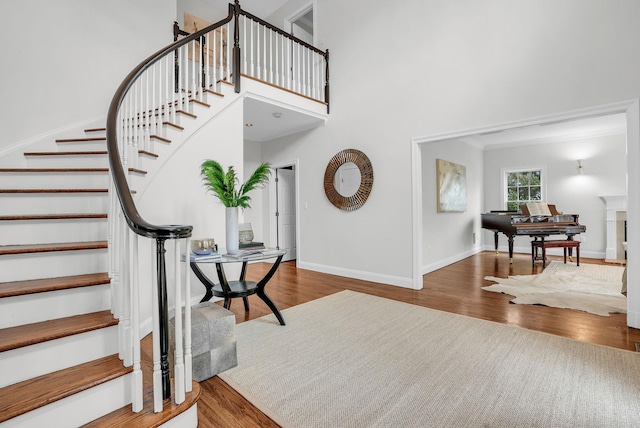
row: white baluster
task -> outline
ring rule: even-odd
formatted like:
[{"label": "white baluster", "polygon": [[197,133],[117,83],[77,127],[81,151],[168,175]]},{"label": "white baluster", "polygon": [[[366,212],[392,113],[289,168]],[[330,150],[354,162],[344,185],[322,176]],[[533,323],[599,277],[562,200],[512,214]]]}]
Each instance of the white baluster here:
[{"label": "white baluster", "polygon": [[205,78],[204,85],[206,89],[211,89],[210,82],[210,59],[209,50],[211,46],[211,31],[204,36],[205,41],[204,44],[204,54],[205,66],[204,64]]},{"label": "white baluster", "polygon": [[232,48],[234,45],[234,37],[231,31],[231,24],[227,22],[226,26],[227,30],[226,35],[227,41],[226,45],[227,53],[227,74],[224,78],[230,82],[232,82],[232,65],[233,61]]},{"label": "white baluster", "polygon": [[[192,392],[192,354],[191,315],[191,301],[190,278],[189,262],[185,259],[184,267],[185,277],[185,323],[184,328],[185,332],[184,336],[185,350],[184,358],[185,368],[184,367],[185,375],[185,388],[186,392]],[[190,252],[190,247],[191,239],[187,237],[185,244],[185,257],[187,257]]]},{"label": "white baluster", "polygon": [[123,227],[124,261],[122,284],[122,296],[123,298],[122,313],[119,324],[122,334],[122,341],[123,349],[121,357],[125,366],[129,367],[133,364],[132,357],[132,338],[130,314],[131,310],[131,299],[132,267],[133,261],[131,256],[132,234],[133,233],[129,227]]},{"label": "white baluster", "polygon": [[152,322],[153,366],[153,386],[154,412],[161,412],[163,407],[163,397],[162,374],[160,360],[160,338],[159,311],[157,281],[157,271],[155,255],[155,242],[152,242],[151,249],[152,285],[151,283],[152,293]]},{"label": "white baluster", "polygon": [[291,60],[292,52],[291,43],[292,43],[291,39],[287,38],[286,39],[286,65],[285,69],[286,77],[286,88],[291,90],[292,86],[292,81],[291,68],[292,64]]},{"label": "white baluster", "polygon": [[274,75],[273,54],[273,33],[271,30],[269,33],[269,73],[270,77],[269,78],[269,82],[273,84],[274,82]]},{"label": "white baluster", "polygon": [[[174,384],[175,394],[175,400],[176,404],[182,403],[185,399],[185,370],[183,356],[182,312],[181,280],[180,265],[180,240],[174,239],[174,255],[175,307],[175,314],[174,318],[175,328],[175,338],[174,355],[175,363],[174,370],[175,380]],[[189,305],[185,304],[186,308]]]},{"label": "white baluster", "polygon": [[251,66],[250,75],[255,78],[255,71],[254,66],[255,68],[254,51],[254,46],[255,42],[254,37],[254,23],[252,19],[251,21],[250,34],[250,52]]},{"label": "white baluster", "polygon": [[141,369],[140,332],[140,319],[139,314],[140,310],[139,287],[139,281],[140,279],[138,267],[139,262],[138,255],[138,235],[132,234],[132,244],[131,250],[132,258],[132,283],[130,288],[131,292],[131,310],[132,336],[131,338],[133,370],[132,377],[132,411],[137,412],[141,411],[143,407],[143,377]]},{"label": "white baluster", "polygon": [[242,40],[243,46],[242,44],[243,63],[242,72],[247,73],[249,73],[247,58],[247,17],[244,15],[242,15],[243,29],[242,27],[243,33]]},{"label": "white baluster", "polygon": [[197,99],[197,82],[196,78],[197,60],[196,62],[197,54],[197,46],[195,40],[190,43],[192,53],[191,68],[191,74],[190,91],[188,94],[191,100]]}]

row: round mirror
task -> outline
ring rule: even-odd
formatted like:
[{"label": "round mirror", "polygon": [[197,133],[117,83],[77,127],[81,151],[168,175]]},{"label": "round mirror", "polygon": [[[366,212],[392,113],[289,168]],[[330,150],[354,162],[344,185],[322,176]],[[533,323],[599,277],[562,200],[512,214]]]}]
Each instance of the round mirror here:
[{"label": "round mirror", "polygon": [[356,164],[352,162],[348,162],[341,165],[337,170],[334,176],[334,187],[339,194],[344,197],[352,197],[358,190],[361,183],[361,176],[360,171]]},{"label": "round mirror", "polygon": [[324,182],[325,193],[332,204],[338,208],[344,210],[355,210],[361,207],[366,201],[371,191],[373,182],[373,168],[368,158],[363,152],[353,149],[346,149],[336,154],[329,163],[325,171]]}]

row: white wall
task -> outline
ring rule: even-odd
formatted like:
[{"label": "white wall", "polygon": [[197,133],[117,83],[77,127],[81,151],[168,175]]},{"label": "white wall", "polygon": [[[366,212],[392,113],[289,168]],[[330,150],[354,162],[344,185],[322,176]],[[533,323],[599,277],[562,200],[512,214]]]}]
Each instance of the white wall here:
[{"label": "white wall", "polygon": [[0,106],[3,128],[3,137],[0,141],[0,151],[32,139],[42,134],[95,118],[105,118],[109,103],[117,87],[131,69],[149,55],[172,41],[172,23],[175,16],[176,0],[99,1],[95,0],[22,0],[0,2],[0,33],[3,43],[0,88],[3,100]]},{"label": "white wall", "polygon": [[[298,136],[264,144],[263,152],[266,160],[300,159],[300,203],[307,202],[309,208],[300,210],[301,266],[358,276],[365,272],[393,284],[412,276],[411,138],[449,133],[607,104],[640,96],[640,57],[628,53],[639,50],[640,30],[633,20],[640,12],[640,3],[633,1],[579,1],[525,0],[514,2],[487,0],[480,2],[470,0],[442,1],[406,0],[400,7],[392,1],[374,0],[365,3],[328,0],[316,4],[319,37],[330,50],[331,86],[331,116],[325,127]],[[335,153],[350,146],[366,152],[373,164],[375,179],[370,199],[360,210],[348,213],[339,211],[329,203],[323,193],[322,180],[326,164]]]},{"label": "white wall", "polygon": [[[581,254],[586,257],[605,258],[606,236],[605,205],[599,196],[610,195],[626,195],[626,135],[612,135],[608,136],[500,149],[485,150],[484,155],[485,211],[504,209],[501,178],[503,168],[525,168],[542,165],[546,173],[546,202],[555,204],[558,210],[567,213],[580,214],[579,222],[587,227],[586,233],[575,238],[585,241],[581,246]],[[517,251],[530,253],[530,237],[516,237],[514,247]],[[484,237],[485,246],[493,248],[493,233],[485,230]],[[584,175],[577,174],[577,159],[583,159]],[[502,249],[506,250],[507,241],[502,233],[499,238]]]},{"label": "white wall", "polygon": [[[460,141],[454,140],[427,144],[422,148],[422,170],[423,260],[423,271],[428,272],[466,257],[472,252],[480,250],[481,230],[479,214],[482,210],[483,198],[483,154],[481,150]],[[466,170],[467,198],[467,207],[465,212],[457,212],[437,213],[437,186],[436,159],[441,159],[465,166]],[[477,239],[474,243],[474,232]]]},{"label": "white wall", "polygon": [[[241,100],[238,100],[185,141],[166,163],[157,177],[138,198],[136,202],[138,209],[145,220],[154,224],[176,224],[193,225],[193,239],[213,237],[220,247],[225,247],[225,208],[212,194],[207,192],[200,176],[200,164],[207,159],[217,160],[225,170],[232,164],[239,177],[243,177],[243,109]],[[191,285],[192,296],[203,296],[205,289],[199,280],[192,274]],[[214,281],[218,283],[214,265],[202,267],[206,274]],[[167,260],[171,261],[174,254],[173,247],[175,239],[167,243]],[[167,262],[167,279],[173,282],[172,263]],[[151,264],[141,266],[140,272],[152,272]],[[150,308],[146,307],[141,319],[150,317]],[[228,269],[230,279],[237,275],[236,270]],[[141,262],[146,264],[150,259],[143,255]],[[141,299],[142,302],[152,302],[150,297]],[[150,293],[151,281],[145,291]]]}]

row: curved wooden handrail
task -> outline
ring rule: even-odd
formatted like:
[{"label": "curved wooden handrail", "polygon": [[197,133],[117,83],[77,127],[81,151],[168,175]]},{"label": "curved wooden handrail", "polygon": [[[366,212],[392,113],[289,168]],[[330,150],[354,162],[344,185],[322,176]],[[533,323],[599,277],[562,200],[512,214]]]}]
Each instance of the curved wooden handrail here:
[{"label": "curved wooden handrail", "polygon": [[106,133],[108,157],[114,184],[123,213],[129,227],[138,235],[158,239],[176,239],[190,237],[193,227],[189,225],[154,225],[144,220],[137,209],[132,196],[120,158],[117,135],[118,118],[117,118],[119,109],[127,93],[137,79],[151,66],[180,47],[231,21],[234,16],[234,5],[230,4],[228,17],[186,37],[158,51],[146,59],[130,72],[120,85],[114,95],[108,111],[106,127]]}]

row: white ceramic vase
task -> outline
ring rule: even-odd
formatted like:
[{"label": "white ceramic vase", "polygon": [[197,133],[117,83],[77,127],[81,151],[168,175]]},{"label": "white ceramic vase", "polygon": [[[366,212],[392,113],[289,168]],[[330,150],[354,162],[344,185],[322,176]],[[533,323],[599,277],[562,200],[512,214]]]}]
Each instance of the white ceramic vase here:
[{"label": "white ceramic vase", "polygon": [[237,253],[239,250],[239,234],[238,211],[238,207],[225,207],[226,223],[226,247],[227,253]]}]

